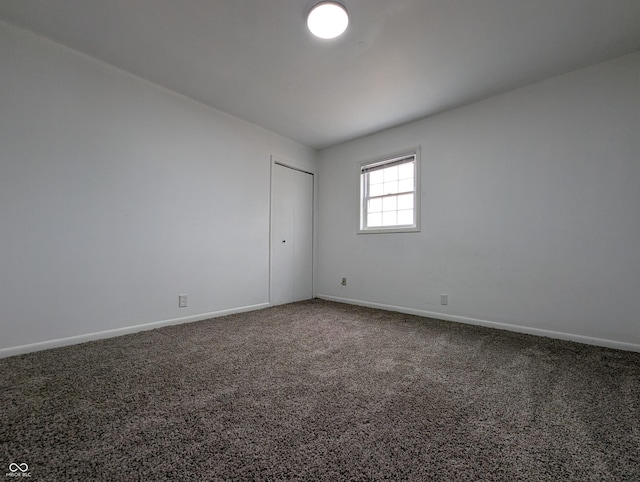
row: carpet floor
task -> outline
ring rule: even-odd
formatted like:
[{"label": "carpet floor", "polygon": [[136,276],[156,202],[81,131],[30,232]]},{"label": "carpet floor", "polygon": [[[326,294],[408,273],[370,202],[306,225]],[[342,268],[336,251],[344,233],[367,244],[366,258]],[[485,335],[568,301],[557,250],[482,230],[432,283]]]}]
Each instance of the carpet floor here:
[{"label": "carpet floor", "polygon": [[602,348],[318,300],[314,300],[8,358],[0,360],[0,472],[17,475],[27,463],[31,480],[67,481],[257,480],[574,481],[640,481],[640,354]]}]

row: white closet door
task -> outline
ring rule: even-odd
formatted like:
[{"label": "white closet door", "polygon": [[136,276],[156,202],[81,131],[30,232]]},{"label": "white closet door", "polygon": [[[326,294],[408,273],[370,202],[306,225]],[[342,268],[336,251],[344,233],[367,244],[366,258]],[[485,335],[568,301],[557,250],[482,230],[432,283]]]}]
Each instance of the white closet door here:
[{"label": "white closet door", "polygon": [[271,304],[275,305],[313,298],[313,292],[313,175],[274,163],[272,173],[271,254],[271,277],[270,282]]}]

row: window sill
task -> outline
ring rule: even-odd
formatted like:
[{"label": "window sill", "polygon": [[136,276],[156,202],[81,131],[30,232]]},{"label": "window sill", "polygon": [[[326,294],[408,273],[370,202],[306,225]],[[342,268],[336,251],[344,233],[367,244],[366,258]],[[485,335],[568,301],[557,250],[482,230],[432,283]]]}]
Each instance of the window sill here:
[{"label": "window sill", "polygon": [[357,230],[356,234],[380,234],[403,233],[413,233],[420,232],[420,227],[392,227],[388,228],[383,228],[361,229]]}]

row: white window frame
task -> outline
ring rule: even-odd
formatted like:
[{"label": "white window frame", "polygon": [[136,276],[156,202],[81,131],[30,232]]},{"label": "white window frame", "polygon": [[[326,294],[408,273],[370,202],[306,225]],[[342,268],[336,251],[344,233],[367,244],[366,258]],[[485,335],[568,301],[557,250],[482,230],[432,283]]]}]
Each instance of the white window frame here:
[{"label": "white window frame", "polygon": [[[420,208],[421,204],[420,197],[421,192],[420,185],[421,176],[420,173],[420,146],[400,152],[384,156],[371,160],[363,161],[358,164],[358,225],[357,234],[373,234],[396,233],[420,232]],[[369,228],[365,226],[365,222],[367,214],[368,197],[367,173],[370,169],[401,162],[405,159],[413,156],[415,160],[414,183],[414,222],[410,225],[395,225],[387,227],[378,226]]]}]

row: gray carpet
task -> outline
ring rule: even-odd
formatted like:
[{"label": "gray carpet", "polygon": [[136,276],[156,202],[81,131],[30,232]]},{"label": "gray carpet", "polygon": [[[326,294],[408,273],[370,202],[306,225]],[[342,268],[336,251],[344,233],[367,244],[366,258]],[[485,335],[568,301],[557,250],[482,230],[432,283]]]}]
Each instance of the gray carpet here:
[{"label": "gray carpet", "polygon": [[28,463],[31,480],[105,480],[308,480],[585,481],[640,480],[640,354],[606,349],[322,301],[314,300],[0,360],[0,436],[1,478],[11,464]]}]

